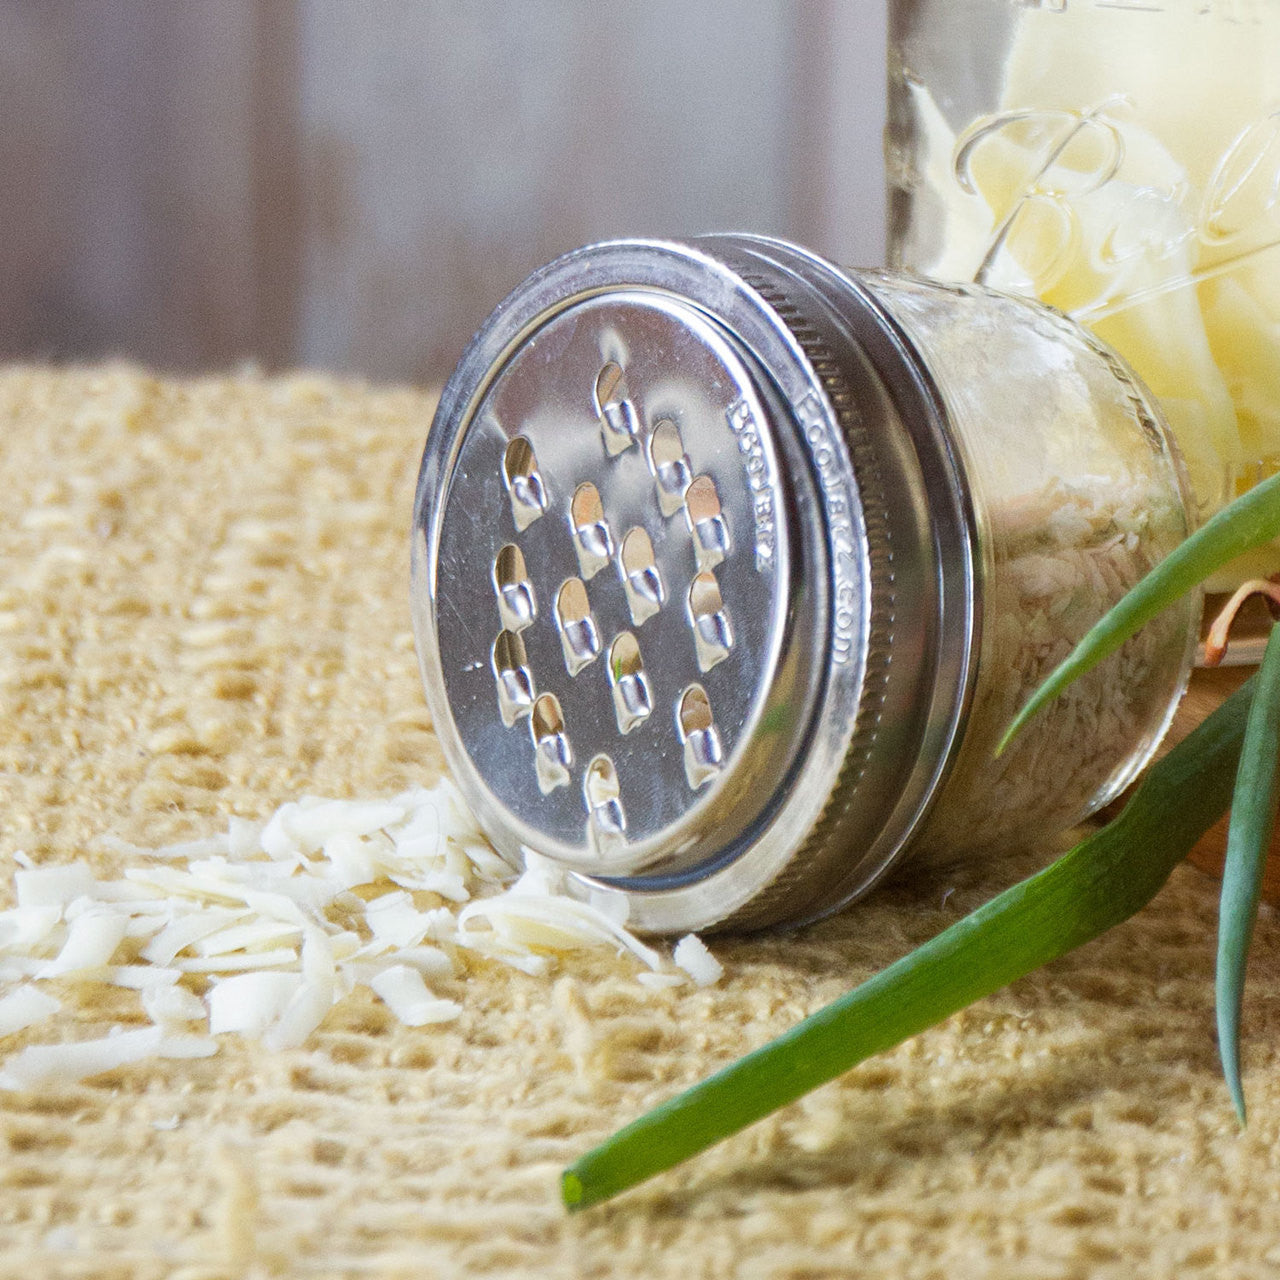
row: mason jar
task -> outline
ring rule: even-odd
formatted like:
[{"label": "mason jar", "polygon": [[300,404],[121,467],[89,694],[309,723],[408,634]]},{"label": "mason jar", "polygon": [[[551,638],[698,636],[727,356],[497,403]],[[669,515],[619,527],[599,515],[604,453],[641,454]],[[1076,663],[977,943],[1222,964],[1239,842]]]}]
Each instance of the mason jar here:
[{"label": "mason jar", "polygon": [[638,930],[657,933],[802,922],[852,901],[907,857],[995,856],[1012,845],[1045,842],[1118,794],[1151,754],[1186,683],[1198,602],[1171,607],[1040,714],[998,759],[994,744],[1017,710],[1095,621],[1187,534],[1191,520],[1181,466],[1157,405],[1123,361],[1086,330],[1041,304],[992,290],[840,268],[792,244],[745,235],[685,241],[621,241],[585,247],[532,275],[484,323],[446,386],[424,450],[414,514],[412,603],[420,661],[435,728],[460,786],[494,845],[516,861],[536,855],[562,867],[572,890]]},{"label": "mason jar", "polygon": [[[1183,452],[1201,519],[1280,467],[1280,4],[1261,0],[890,0],[888,167],[891,265],[941,280],[975,282],[1039,298],[1082,323],[1124,357],[1156,396]],[[1238,564],[1218,585],[1280,568],[1280,553],[1268,547]]]}]

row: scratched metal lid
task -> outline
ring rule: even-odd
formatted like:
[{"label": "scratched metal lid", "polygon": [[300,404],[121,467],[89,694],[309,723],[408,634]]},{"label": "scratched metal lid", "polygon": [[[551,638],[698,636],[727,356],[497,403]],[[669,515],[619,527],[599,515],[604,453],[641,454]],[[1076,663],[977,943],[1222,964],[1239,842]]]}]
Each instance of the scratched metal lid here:
[{"label": "scratched metal lid", "polygon": [[969,505],[952,463],[938,401],[918,358],[856,277],[784,243],[735,235],[683,243],[628,241],[586,247],[539,270],[498,307],[476,336],[446,387],[424,451],[413,524],[413,610],[426,694],[442,746],[463,791],[496,847],[517,859],[530,849],[567,867],[580,891],[626,896],[631,924],[654,933],[804,920],[862,894],[905,848],[939,782],[962,715],[976,628]]}]

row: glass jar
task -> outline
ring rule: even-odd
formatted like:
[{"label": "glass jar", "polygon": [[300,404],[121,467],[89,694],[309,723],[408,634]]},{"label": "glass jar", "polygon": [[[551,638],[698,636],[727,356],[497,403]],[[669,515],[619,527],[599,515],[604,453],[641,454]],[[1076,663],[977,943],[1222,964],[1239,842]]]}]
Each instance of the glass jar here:
[{"label": "glass jar", "polygon": [[1198,601],[1189,598],[1151,630],[1137,635],[1128,654],[1090,686],[1073,685],[1028,729],[1034,736],[997,760],[994,748],[1018,709],[1107,609],[1187,535],[1189,494],[1154,403],[1109,349],[1061,315],[979,286],[952,286],[863,273],[863,279],[920,352],[941,395],[977,510],[985,623],[965,733],[919,843],[936,854],[996,847],[1038,832],[1060,831],[1101,807],[1127,786],[1160,740],[1185,683],[1192,654]]},{"label": "glass jar", "polygon": [[1189,670],[1197,602],[1171,608],[1037,717],[997,761],[992,748],[1016,710],[1102,613],[1187,534],[1189,519],[1180,465],[1155,406],[1124,363],[1085,330],[1039,304],[993,291],[841,269],[793,245],[744,235],[685,242],[626,241],[590,246],[539,270],[490,316],[447,384],[424,451],[413,525],[413,616],[432,719],[459,784],[496,847],[517,859],[536,853],[561,865],[580,894],[653,933],[802,921],[856,899],[905,856],[952,857],[1046,839],[1112,798],[1145,762],[1171,716]]},{"label": "glass jar", "polygon": [[[1130,362],[1160,402],[1185,457],[1201,518],[1280,467],[1280,3],[1258,0],[891,0],[888,159],[891,265],[942,280],[973,281],[1040,298],[1087,326]],[[1280,555],[1268,548],[1221,581],[1280,567]]]}]

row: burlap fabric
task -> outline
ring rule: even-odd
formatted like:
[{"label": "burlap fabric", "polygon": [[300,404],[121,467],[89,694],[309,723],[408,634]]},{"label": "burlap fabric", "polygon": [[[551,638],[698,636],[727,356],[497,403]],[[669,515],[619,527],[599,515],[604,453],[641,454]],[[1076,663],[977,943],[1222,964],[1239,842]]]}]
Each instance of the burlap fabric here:
[{"label": "burlap fabric", "polygon": [[[73,1087],[0,1096],[0,1275],[27,1277],[521,1276],[766,1277],[1084,1277],[1280,1275],[1280,932],[1264,912],[1251,971],[1244,1058],[1252,1124],[1238,1133],[1215,1063],[1211,984],[1216,885],[1187,867],[1140,918],[616,1203],[570,1219],[557,1204],[557,1170],[610,1129],[781,1030],[960,916],[1034,863],[907,876],[842,917],[797,934],[717,943],[728,974],[717,988],[646,992],[623,960],[572,960],[542,980],[479,961],[442,992],[466,1006],[457,1023],[407,1031],[369,996],[342,1003],[306,1049],[275,1054],[226,1036],[216,1058],[118,1070]],[[0,372],[4,518],[0,523],[0,861],[7,885],[18,848],[45,862],[85,856],[105,872],[120,861],[98,843],[104,832],[146,845],[214,832],[230,812],[259,817],[305,792],[372,798],[430,778],[441,764],[419,689],[407,610],[407,533],[413,480],[432,402],[411,390],[372,390],[312,376],[161,381],[128,368]],[[54,1035],[75,1039],[141,1018],[133,994],[86,1006],[68,986]]]}]

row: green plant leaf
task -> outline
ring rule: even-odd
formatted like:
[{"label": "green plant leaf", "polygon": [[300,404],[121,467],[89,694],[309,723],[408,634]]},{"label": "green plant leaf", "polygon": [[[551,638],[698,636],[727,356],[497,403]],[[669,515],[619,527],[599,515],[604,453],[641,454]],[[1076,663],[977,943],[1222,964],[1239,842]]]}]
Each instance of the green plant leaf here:
[{"label": "green plant leaf", "polygon": [[1010,724],[997,748],[997,756],[1034,715],[1065,688],[1121,646],[1148,621],[1236,557],[1280,535],[1280,473],[1255,487],[1220,511],[1168,555],[1091,628],[1064,661],[1046,679]]},{"label": "green plant leaf", "polygon": [[1245,1124],[1246,1112],[1239,1066],[1239,1037],[1246,964],[1258,909],[1264,868],[1276,819],[1280,765],[1280,626],[1272,628],[1257,678],[1257,690],[1248,716],[1232,801],[1220,905],[1216,983],[1216,999],[1219,1052],[1230,1095],[1241,1124]]},{"label": "green plant leaf", "polygon": [[1228,803],[1253,689],[1249,681],[1149,771],[1120,815],[1044,870],[1014,886],[894,964],[767,1045],[632,1123],[578,1160],[562,1176],[562,1196],[569,1209],[581,1209],[608,1198],[716,1143],[877,1053],[890,1048],[1127,919],[1151,899],[1198,838],[1216,821]]}]

